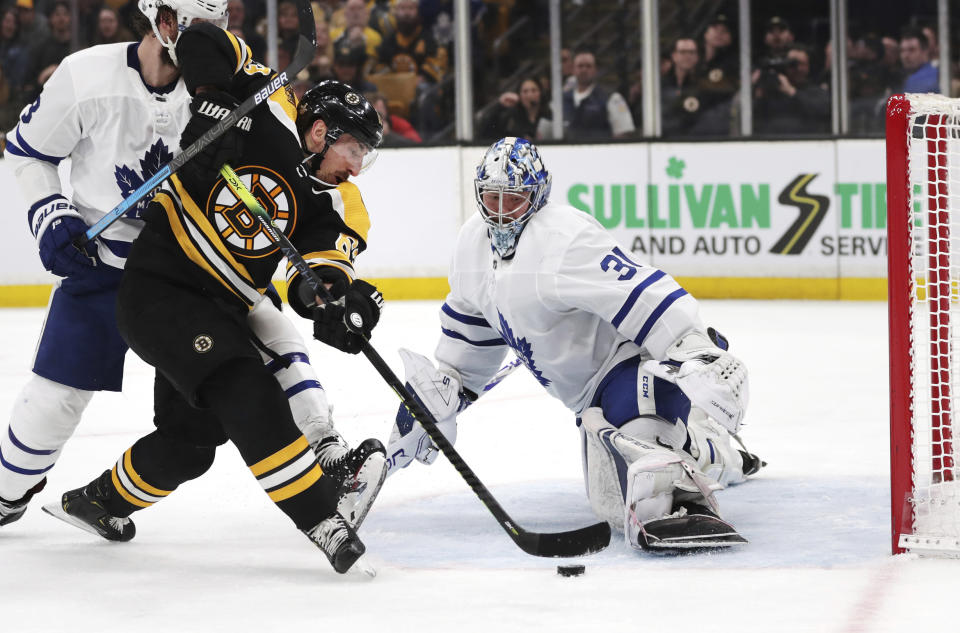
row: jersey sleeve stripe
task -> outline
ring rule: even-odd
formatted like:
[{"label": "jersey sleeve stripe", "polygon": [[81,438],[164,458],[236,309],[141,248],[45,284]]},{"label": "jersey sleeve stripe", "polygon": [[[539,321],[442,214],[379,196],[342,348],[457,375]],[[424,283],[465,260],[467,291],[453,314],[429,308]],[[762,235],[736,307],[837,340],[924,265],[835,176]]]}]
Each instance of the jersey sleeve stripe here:
[{"label": "jersey sleeve stripe", "polygon": [[472,345],[482,347],[488,347],[506,345],[505,341],[501,338],[475,341],[470,339],[456,331],[441,327],[442,334],[454,339],[461,340]]},{"label": "jersey sleeve stripe", "polygon": [[245,46],[242,47],[238,38],[233,34],[228,31],[224,31],[224,33],[227,37],[228,40],[233,47],[236,60],[237,60],[234,71],[235,73],[239,72],[244,65],[246,56],[244,50]]},{"label": "jersey sleeve stripe", "polygon": [[[315,259],[307,260],[311,268],[318,268],[322,266],[329,266],[341,270],[347,277],[351,283],[356,277],[356,273],[352,266],[347,262],[331,260]],[[289,286],[293,281],[300,274],[299,270],[288,263],[287,272],[287,282]]]},{"label": "jersey sleeve stripe", "polygon": [[647,336],[662,314],[679,298],[687,294],[686,290],[681,287],[666,296],[661,302],[651,313],[634,340],[638,345],[642,345]]},{"label": "jersey sleeve stripe", "polygon": [[462,323],[469,325],[480,326],[489,328],[491,327],[488,321],[481,317],[472,316],[460,313],[454,310],[445,302],[442,306],[441,310],[453,319]]},{"label": "jersey sleeve stripe", "polygon": [[12,154],[24,157],[33,158],[57,165],[63,160],[63,157],[58,157],[52,156],[42,153],[30,146],[22,136],[19,125],[16,129],[16,143],[11,142],[8,138],[7,145],[7,149]]},{"label": "jersey sleeve stripe", "polygon": [[615,317],[611,322],[614,327],[618,327],[628,315],[635,305],[641,294],[651,285],[666,275],[663,271],[657,270],[634,288]]},{"label": "jersey sleeve stripe", "polygon": [[105,238],[101,235],[98,239],[112,254],[121,259],[126,259],[129,255],[132,246],[132,242],[126,241],[109,239]]},{"label": "jersey sleeve stripe", "polygon": [[63,195],[59,193],[53,194],[43,198],[34,203],[28,210],[28,223],[32,228],[33,224],[33,218],[37,209],[57,199],[67,200]]},{"label": "jersey sleeve stripe", "polygon": [[347,256],[342,251],[335,249],[330,250],[310,252],[303,255],[303,258],[309,262],[315,261],[324,261],[322,262],[337,261],[347,264],[351,264]]}]

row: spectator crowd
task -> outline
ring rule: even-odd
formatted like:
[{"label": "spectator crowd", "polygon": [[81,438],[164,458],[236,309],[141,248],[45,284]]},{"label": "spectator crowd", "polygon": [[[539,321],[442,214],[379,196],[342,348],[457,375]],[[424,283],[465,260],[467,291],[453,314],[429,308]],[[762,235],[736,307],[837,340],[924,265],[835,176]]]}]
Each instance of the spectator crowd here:
[{"label": "spectator crowd", "polygon": [[[539,140],[552,140],[554,116],[562,119],[563,139],[586,142],[635,137],[644,110],[641,69],[615,64],[609,52],[579,45],[562,49],[562,113],[552,113],[548,31],[544,26],[545,1],[470,0],[477,141],[513,135]],[[317,54],[293,86],[301,92],[318,80],[337,77],[367,95],[385,117],[387,145],[405,145],[451,139],[454,127],[453,34],[453,0],[313,0],[317,34]],[[23,107],[33,102],[61,60],[75,48],[134,40],[129,27],[137,0],[77,0],[75,9],[65,0],[5,0],[0,11],[0,130],[10,130]],[[724,137],[738,135],[741,75],[735,22],[718,12],[697,27],[664,39],[660,70],[660,123],[663,137]],[[763,21],[763,37],[749,73],[755,135],[779,136],[828,134],[831,129],[831,43],[819,47],[798,40],[790,22],[775,15]],[[852,133],[882,133],[885,98],[895,92],[939,92],[938,44],[935,28],[916,19],[897,34],[864,32],[845,42],[849,69],[849,108]],[[262,0],[228,0],[228,29],[248,42],[256,59],[266,59],[266,3]],[[299,14],[293,0],[278,2],[279,68],[288,64],[299,34]],[[528,57],[537,62],[520,65]]]}]

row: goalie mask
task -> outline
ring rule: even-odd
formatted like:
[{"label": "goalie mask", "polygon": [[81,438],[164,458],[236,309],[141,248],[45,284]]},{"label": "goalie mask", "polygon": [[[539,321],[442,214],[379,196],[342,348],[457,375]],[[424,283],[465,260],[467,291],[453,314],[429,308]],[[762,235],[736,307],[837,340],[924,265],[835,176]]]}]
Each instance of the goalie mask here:
[{"label": "goalie mask", "polygon": [[319,118],[326,125],[325,144],[321,151],[307,156],[303,162],[310,177],[325,186],[336,186],[340,182],[327,182],[318,175],[325,157],[331,154],[339,154],[344,164],[348,164],[359,173],[365,172],[376,160],[378,147],[383,139],[383,125],[379,114],[369,101],[347,84],[334,80],[324,80],[305,93],[299,103],[296,122],[303,149],[307,152],[306,135]]},{"label": "goalie mask", "polygon": [[[197,20],[207,21],[213,23],[221,28],[227,28],[227,0],[138,0],[138,8],[147,18],[156,37],[167,50],[173,63],[178,65],[175,48],[180,33]],[[166,7],[175,13],[177,28],[176,36],[172,39],[165,39],[158,29],[157,18],[161,7]]]},{"label": "goalie mask", "polygon": [[547,203],[551,186],[551,177],[544,167],[537,148],[530,142],[522,138],[506,137],[490,146],[477,170],[475,182],[475,195],[479,210],[487,225],[492,244],[502,258],[512,257],[521,232],[534,213]]}]

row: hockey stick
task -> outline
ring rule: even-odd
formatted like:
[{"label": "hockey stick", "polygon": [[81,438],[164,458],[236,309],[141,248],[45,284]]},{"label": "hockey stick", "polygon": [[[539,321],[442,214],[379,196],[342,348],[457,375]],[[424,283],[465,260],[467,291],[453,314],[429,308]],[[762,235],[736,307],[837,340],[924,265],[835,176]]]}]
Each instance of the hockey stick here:
[{"label": "hockey stick", "polygon": [[106,214],[73,242],[77,249],[82,249],[89,241],[93,240],[142,199],[155,190],[160,184],[234,125],[254,108],[266,100],[275,92],[285,86],[310,63],[316,51],[316,28],[310,1],[300,0],[298,4],[301,33],[293,56],[289,65],[255,94],[249,96],[223,119],[213,126],[159,170],[119,204]]},{"label": "hockey stick", "polygon": [[[584,528],[560,533],[538,533],[528,531],[516,524],[469,467],[440,430],[433,415],[418,404],[396,375],[366,339],[361,337],[361,351],[400,398],[411,414],[423,427],[429,436],[520,549],[531,555],[547,557],[573,557],[600,551],[608,545],[611,537],[610,526],[604,521]],[[334,300],[317,274],[310,267],[286,236],[273,223],[272,219],[231,168],[225,164],[220,172],[230,188],[257,219],[272,241],[276,243],[290,264],[294,266],[318,296],[329,302]]]}]

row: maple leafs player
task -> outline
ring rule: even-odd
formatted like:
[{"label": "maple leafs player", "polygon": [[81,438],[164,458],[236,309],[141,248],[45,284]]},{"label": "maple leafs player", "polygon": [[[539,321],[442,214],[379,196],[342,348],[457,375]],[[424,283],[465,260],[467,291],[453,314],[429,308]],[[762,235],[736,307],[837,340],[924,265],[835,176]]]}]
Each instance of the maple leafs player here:
[{"label": "maple leafs player", "polygon": [[[27,216],[45,268],[61,278],[52,294],[34,362],[33,375],[17,398],[7,428],[0,438],[0,526],[20,519],[32,497],[46,484],[46,473],[52,468],[96,390],[120,391],[126,345],[117,331],[115,315],[116,292],[130,247],[144,225],[140,217],[149,197],[112,225],[80,252],[71,243],[171,159],[190,116],[190,96],[174,61],[179,30],[197,19],[225,24],[226,0],[141,0],[136,24],[141,41],[92,47],[67,57],[45,85],[40,97],[23,111],[18,124],[8,136],[7,156],[26,200],[33,201]],[[351,452],[332,426],[325,394],[313,371],[303,342],[293,325],[266,299],[252,309],[248,321],[259,338],[282,357],[277,361],[264,355],[289,397],[295,420],[330,470],[358,472],[358,454]],[[362,517],[377,487],[345,479],[341,510],[355,520]],[[58,171],[59,162],[70,156],[72,197],[64,195]],[[371,463],[361,476],[378,481],[384,467]]]},{"label": "maple leafs player", "polygon": [[[591,506],[600,518],[624,530],[632,546],[645,548],[727,546],[744,540],[720,517],[713,490],[742,481],[760,467],[756,457],[731,445],[731,434],[739,430],[748,400],[747,370],[726,348],[726,342],[700,322],[697,301],[662,270],[634,261],[593,217],[567,206],[549,202],[551,179],[535,146],[523,139],[507,137],[491,145],[476,172],[475,195],[479,210],[460,230],[449,276],[451,289],[440,312],[442,334],[435,352],[439,370],[424,356],[401,349],[407,382],[434,414],[451,443],[456,437],[456,416],[494,374],[508,349],[512,348],[540,383],[577,415],[584,447],[584,474]],[[401,405],[387,451],[391,471],[408,465],[415,458],[428,465],[436,458],[438,449]]]}]

